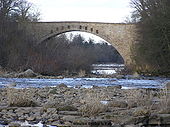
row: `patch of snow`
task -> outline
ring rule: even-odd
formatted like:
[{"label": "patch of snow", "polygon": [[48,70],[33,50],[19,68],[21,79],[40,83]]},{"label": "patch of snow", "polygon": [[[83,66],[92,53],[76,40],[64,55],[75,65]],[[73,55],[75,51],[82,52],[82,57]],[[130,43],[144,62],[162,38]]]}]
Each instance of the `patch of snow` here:
[{"label": "patch of snow", "polygon": [[99,102],[105,105],[109,104],[108,103],[108,101],[101,101]]},{"label": "patch of snow", "polygon": [[114,70],[92,70],[91,72],[95,74],[102,74],[111,75],[116,73],[116,71]]},{"label": "patch of snow", "polygon": [[134,87],[128,87],[122,86],[121,90],[122,89],[137,89]]}]

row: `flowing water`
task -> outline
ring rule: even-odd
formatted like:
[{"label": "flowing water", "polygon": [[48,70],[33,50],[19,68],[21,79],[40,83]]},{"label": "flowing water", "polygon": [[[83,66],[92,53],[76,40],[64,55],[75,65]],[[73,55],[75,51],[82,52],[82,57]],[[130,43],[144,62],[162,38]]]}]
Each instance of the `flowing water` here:
[{"label": "flowing water", "polygon": [[160,88],[165,86],[166,82],[170,81],[170,79],[162,78],[143,79],[131,79],[127,78],[125,79],[107,78],[73,78],[55,79],[40,79],[22,78],[0,78],[0,88],[6,87],[10,84],[11,84],[15,83],[16,84],[15,88],[26,88],[33,87],[37,88],[50,87],[54,87],[62,83],[63,83],[70,87],[82,87],[89,88],[95,86],[112,86],[121,85],[123,89],[138,88]]},{"label": "flowing water", "polygon": [[[113,78],[74,78],[54,79],[45,79],[25,78],[0,78],[0,88],[2,88],[6,87],[10,84],[15,84],[14,88],[26,88],[33,87],[37,88],[50,87],[54,87],[62,83],[63,83],[70,87],[82,87],[89,88],[95,86],[112,86],[121,85],[123,89],[140,88],[160,88],[165,86],[166,82],[169,82],[170,80],[170,79],[165,78],[153,77],[144,77],[141,79],[134,79],[133,76],[128,75],[121,79]],[[122,64],[94,64],[93,63],[92,68],[93,66],[92,73],[99,74],[114,74],[120,71],[124,68],[124,65]]]}]

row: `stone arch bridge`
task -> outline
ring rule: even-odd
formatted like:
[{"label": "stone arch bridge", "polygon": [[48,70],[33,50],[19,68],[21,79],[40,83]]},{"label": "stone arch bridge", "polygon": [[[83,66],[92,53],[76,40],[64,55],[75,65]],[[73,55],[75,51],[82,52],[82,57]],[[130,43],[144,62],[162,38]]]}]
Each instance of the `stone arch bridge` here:
[{"label": "stone arch bridge", "polygon": [[135,44],[136,38],[136,25],[132,24],[113,23],[109,23],[89,22],[36,22],[34,23],[30,23],[26,25],[26,29],[33,34],[35,41],[35,42],[39,44],[44,41],[58,35],[62,33],[74,31],[78,31],[87,32],[95,35],[100,37],[110,43],[113,47],[117,49],[117,50],[123,58],[125,63],[125,64],[129,64],[132,62],[131,55],[131,47],[134,42]]}]

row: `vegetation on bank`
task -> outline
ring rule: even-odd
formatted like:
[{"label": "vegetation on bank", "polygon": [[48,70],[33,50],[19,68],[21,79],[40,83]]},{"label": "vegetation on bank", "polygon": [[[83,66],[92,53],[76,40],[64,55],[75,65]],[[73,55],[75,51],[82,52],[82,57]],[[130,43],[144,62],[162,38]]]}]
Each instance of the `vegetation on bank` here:
[{"label": "vegetation on bank", "polygon": [[133,57],[135,65],[135,69],[140,73],[158,75],[170,75],[170,23],[170,1],[168,0],[131,0],[131,4],[134,9],[134,11],[132,15],[133,20],[131,21],[137,21],[138,32],[140,36],[138,39],[139,43],[136,43],[132,49],[133,54],[134,53]]},{"label": "vegetation on bank", "polygon": [[[39,21],[39,12],[35,11],[31,3],[27,2],[27,0],[0,0],[0,65],[4,68],[11,69],[15,69],[24,68],[24,66],[27,66],[27,62],[30,58],[29,55],[34,47],[33,46],[33,41],[32,34],[25,31],[24,26],[29,22]],[[22,29],[17,26],[21,25],[19,26],[23,25]]]}]

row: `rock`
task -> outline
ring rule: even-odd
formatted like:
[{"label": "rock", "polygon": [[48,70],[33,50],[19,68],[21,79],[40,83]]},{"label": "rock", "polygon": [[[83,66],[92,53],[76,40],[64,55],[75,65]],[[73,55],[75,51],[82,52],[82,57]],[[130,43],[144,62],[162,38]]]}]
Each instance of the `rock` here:
[{"label": "rock", "polygon": [[60,105],[62,106],[58,106],[57,110],[62,111],[76,111],[79,110],[75,107],[71,105],[62,105],[64,106]]},{"label": "rock", "polygon": [[19,127],[22,126],[18,123],[12,122],[7,126],[10,127]]},{"label": "rock", "polygon": [[35,117],[30,117],[32,116],[29,117],[25,120],[30,121],[34,121],[35,119]]},{"label": "rock", "polygon": [[101,87],[94,85],[92,87],[93,89],[97,89]]},{"label": "rock", "polygon": [[153,114],[149,117],[149,118],[148,124],[151,125],[160,125],[160,119],[157,115]]},{"label": "rock", "polygon": [[73,116],[69,115],[71,116],[64,116],[62,119],[65,121],[72,122],[79,117],[77,116]]},{"label": "rock", "polygon": [[67,84],[66,86],[64,83],[60,83],[62,84],[57,85],[57,87],[62,88],[67,88]]},{"label": "rock", "polygon": [[77,116],[81,116],[83,114],[81,112],[73,111],[59,111],[58,113],[62,115],[70,115]]},{"label": "rock", "polygon": [[[147,124],[146,123],[145,121],[148,121],[148,118],[144,116],[135,117],[133,116],[128,116],[128,117],[121,119],[124,121],[122,121],[124,125],[131,125],[136,124],[134,125],[141,123]],[[143,127],[141,126],[136,126],[139,127]]]},{"label": "rock", "polygon": [[53,113],[51,116],[51,118],[55,120],[60,119],[60,115],[56,114]]},{"label": "rock", "polygon": [[14,82],[9,84],[8,83],[7,87],[16,87],[17,84]]},{"label": "rock", "polygon": [[133,73],[133,78],[139,78],[141,76],[136,72]]},{"label": "rock", "polygon": [[63,79],[65,77],[61,76],[58,76],[55,78],[59,79]]},{"label": "rock", "polygon": [[3,77],[10,78],[17,77],[15,75],[17,74],[13,72],[9,73],[7,73],[3,75]]},{"label": "rock", "polygon": [[141,107],[137,108],[136,108],[133,113],[133,116],[137,117],[138,116],[147,116],[151,113],[150,112],[148,109]]},{"label": "rock", "polygon": [[128,104],[124,101],[116,100],[112,100],[114,101],[109,102],[109,106],[112,107],[126,108],[127,108]]},{"label": "rock", "polygon": [[50,124],[53,126],[57,126],[58,127],[60,125],[61,125],[59,121],[56,121]]},{"label": "rock", "polygon": [[57,123],[59,122],[54,122],[50,125],[60,127],[72,127],[69,125],[63,124]]},{"label": "rock", "polygon": [[4,119],[0,118],[0,125],[8,125],[8,121],[6,120],[2,120]]},{"label": "rock", "polygon": [[170,114],[158,114],[156,115],[151,115],[149,118],[149,124],[152,125],[170,125]]},{"label": "rock", "polygon": [[126,125],[123,127],[143,127],[143,124],[139,124],[135,125],[137,124],[133,125],[135,124],[129,124],[131,125]]},{"label": "rock", "polygon": [[166,84],[166,88],[170,93],[170,82],[169,82],[167,83]]},{"label": "rock", "polygon": [[166,125],[170,125],[170,114],[159,114],[158,116],[160,117],[161,123],[161,124]]},{"label": "rock", "polygon": [[101,125],[107,126],[111,126],[112,124],[110,120],[98,119],[94,119],[96,120],[92,120],[89,124],[93,126],[94,124],[94,126],[98,125],[102,126]]},{"label": "rock", "polygon": [[116,75],[116,78],[119,79],[124,79],[127,78],[123,75]]},{"label": "rock", "polygon": [[112,86],[116,89],[121,89],[123,87],[121,85]]},{"label": "rock", "polygon": [[56,111],[56,108],[48,108],[47,111],[47,113],[56,113],[57,109]]},{"label": "rock", "polygon": [[17,73],[17,77],[22,77],[20,78],[25,77],[34,77],[38,75],[35,73],[30,69],[27,70],[18,74]]},{"label": "rock", "polygon": [[78,118],[80,119],[75,119],[73,122],[73,124],[78,125],[84,125],[97,126],[111,126],[112,124],[110,120],[101,119],[97,119],[83,118]]},{"label": "rock", "polygon": [[79,89],[82,88],[83,85],[79,84],[74,86],[76,87],[75,88]]},{"label": "rock", "polygon": [[82,118],[84,117],[76,119],[73,121],[73,124],[78,125],[88,125],[88,123],[92,120],[89,118]]},{"label": "rock", "polygon": [[128,108],[136,108],[137,106],[137,102],[133,101],[128,101]]},{"label": "rock", "polygon": [[43,109],[53,108],[57,108],[59,104],[60,103],[56,102],[49,101],[47,102],[43,105]]},{"label": "rock", "polygon": [[67,126],[70,126],[71,127],[72,123],[67,121],[63,123]]}]

